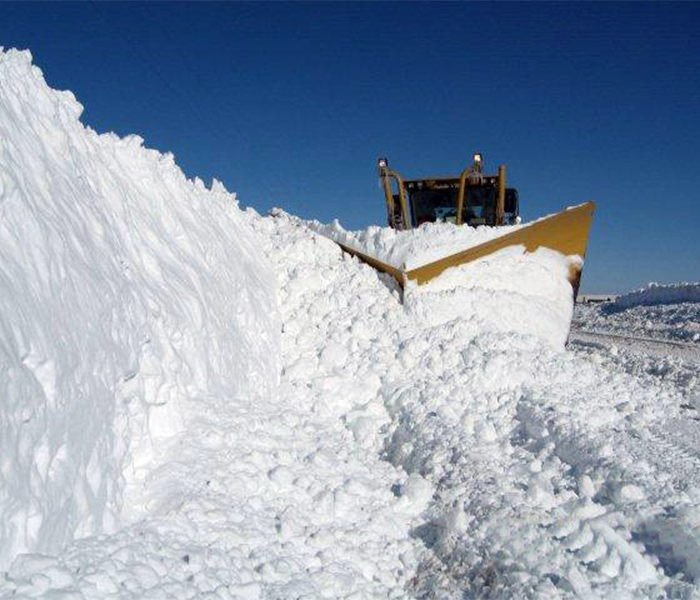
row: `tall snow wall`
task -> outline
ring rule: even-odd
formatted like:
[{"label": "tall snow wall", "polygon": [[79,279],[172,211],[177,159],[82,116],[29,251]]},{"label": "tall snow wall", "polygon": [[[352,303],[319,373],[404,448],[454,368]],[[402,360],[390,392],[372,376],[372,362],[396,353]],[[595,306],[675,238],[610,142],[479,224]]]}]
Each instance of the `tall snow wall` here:
[{"label": "tall snow wall", "polygon": [[0,568],[5,567],[19,551],[55,551],[73,537],[112,531],[128,510],[122,503],[124,487],[172,435],[185,428],[199,398],[213,393],[258,402],[275,393],[279,368],[278,325],[272,277],[233,195],[216,182],[208,190],[200,180],[187,180],[170,155],[144,148],[142,138],[100,135],[78,122],[83,108],[70,92],[50,90],[28,52],[0,50]]}]

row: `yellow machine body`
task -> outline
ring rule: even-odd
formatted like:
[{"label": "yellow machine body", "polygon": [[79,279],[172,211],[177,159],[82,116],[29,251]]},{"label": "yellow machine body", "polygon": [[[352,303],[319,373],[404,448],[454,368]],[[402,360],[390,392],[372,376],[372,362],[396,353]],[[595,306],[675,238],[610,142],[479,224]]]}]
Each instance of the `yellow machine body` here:
[{"label": "yellow machine body", "polygon": [[[571,264],[569,279],[576,298],[581,276],[582,262],[585,257],[590,227],[595,206],[593,201],[538,220],[486,242],[413,269],[405,270],[389,264],[340,242],[343,249],[378,270],[393,276],[402,288],[410,281],[414,281],[419,285],[427,283],[447,269],[465,264],[484,257],[508,247],[521,246],[525,252],[533,252],[542,247],[556,251],[566,256],[578,256],[582,260]],[[422,190],[447,189],[455,199],[452,222],[468,225],[466,199],[471,185],[480,190],[493,190],[491,194],[492,207],[486,219],[480,218],[478,224],[501,226],[510,218],[513,223],[518,215],[517,191],[510,189],[506,190],[504,166],[499,167],[497,176],[483,176],[481,170],[481,155],[475,155],[475,162],[473,166],[463,171],[459,178],[448,178],[404,181],[398,173],[389,169],[386,159],[380,159],[379,168],[385,194],[390,226],[399,229],[408,229],[415,225],[417,211],[412,199],[409,205],[407,189]],[[399,193],[394,196],[391,192],[391,178],[396,181]]]},{"label": "yellow machine body", "polygon": [[[339,243],[343,250],[357,257],[371,266],[394,277],[402,288],[409,281],[414,281],[419,285],[426,283],[449,268],[456,267],[479,259],[508,247],[522,246],[525,252],[533,252],[542,247],[557,251],[566,256],[577,256],[584,259],[590,226],[595,206],[593,202],[587,203],[541,219],[512,232],[422,266],[409,270],[403,270],[359,251],[347,245]],[[571,266],[569,278],[574,290],[578,290],[581,273],[580,262]]]}]

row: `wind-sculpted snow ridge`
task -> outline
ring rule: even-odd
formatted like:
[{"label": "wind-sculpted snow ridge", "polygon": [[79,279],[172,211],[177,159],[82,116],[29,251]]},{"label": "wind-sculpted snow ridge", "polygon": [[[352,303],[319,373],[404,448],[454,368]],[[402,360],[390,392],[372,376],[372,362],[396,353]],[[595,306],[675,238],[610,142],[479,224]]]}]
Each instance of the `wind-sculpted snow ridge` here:
[{"label": "wind-sculpted snow ridge", "polygon": [[[342,598],[400,598],[415,569],[420,542],[408,534],[430,498],[430,485],[382,460],[358,412],[352,433],[344,420],[348,406],[376,399],[376,373],[343,375],[343,359],[352,341],[347,333],[334,346],[306,315],[324,308],[324,302],[309,306],[325,277],[347,293],[330,301],[348,307],[352,290],[377,292],[375,275],[364,272],[354,287],[349,279],[358,269],[344,261],[339,251],[328,258],[325,248],[309,255],[309,237],[287,229],[277,234],[268,219],[241,212],[220,183],[208,191],[200,181],[187,181],[170,156],[143,148],[140,138],[97,134],[78,123],[81,108],[70,93],[50,90],[27,52],[0,53],[0,329],[0,455],[2,459],[0,513],[0,598],[54,597],[69,598]],[[384,410],[376,402],[364,417],[369,423]],[[384,301],[395,301],[380,284]]]},{"label": "wind-sculpted snow ridge", "polygon": [[650,283],[647,287],[618,296],[615,302],[615,306],[619,308],[628,308],[643,305],[668,304],[689,303],[700,303],[700,282],[694,283],[680,283],[668,285],[662,285],[655,283]]},{"label": "wind-sculpted snow ridge", "polygon": [[[21,552],[57,552],[72,538],[109,532],[145,511],[139,491],[154,464],[170,451],[164,444],[191,427],[208,395],[224,395],[245,402],[267,402],[276,393],[279,365],[278,320],[270,271],[232,196],[216,181],[209,191],[200,180],[188,181],[169,155],[144,148],[140,138],[98,134],[78,122],[82,109],[71,93],[50,90],[28,52],[0,51],[0,414],[0,567],[5,567]],[[126,484],[133,492],[124,503]]]}]

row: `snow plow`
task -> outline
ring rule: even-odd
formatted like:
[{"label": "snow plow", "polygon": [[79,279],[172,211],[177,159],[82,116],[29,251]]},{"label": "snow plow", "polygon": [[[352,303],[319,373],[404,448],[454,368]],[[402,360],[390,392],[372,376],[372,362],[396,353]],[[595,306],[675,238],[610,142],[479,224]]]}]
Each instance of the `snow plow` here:
[{"label": "snow plow", "polygon": [[[402,288],[411,280],[420,285],[426,283],[449,268],[462,265],[509,247],[521,246],[524,252],[533,252],[542,247],[552,249],[566,256],[575,256],[581,259],[573,262],[569,269],[569,278],[575,297],[578,291],[591,221],[595,206],[594,202],[589,202],[520,226],[518,191],[506,186],[506,166],[499,166],[496,175],[484,175],[482,154],[476,153],[473,164],[456,177],[405,180],[395,171],[390,169],[386,158],[380,158],[378,164],[380,179],[385,196],[389,227],[396,230],[409,230],[425,223],[444,222],[473,227],[484,226],[501,229],[495,236],[484,242],[411,269],[400,268],[336,239],[344,251],[357,257],[371,266],[394,277]],[[397,193],[392,193],[391,179],[396,183]]]}]

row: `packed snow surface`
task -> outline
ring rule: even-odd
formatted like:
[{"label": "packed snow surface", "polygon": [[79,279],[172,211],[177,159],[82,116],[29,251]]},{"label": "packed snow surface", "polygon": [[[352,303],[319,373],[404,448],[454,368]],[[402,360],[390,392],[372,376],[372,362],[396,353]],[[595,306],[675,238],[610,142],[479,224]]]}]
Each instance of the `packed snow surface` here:
[{"label": "packed snow surface", "polygon": [[481,244],[521,228],[526,225],[517,225],[498,227],[479,226],[475,227],[465,227],[446,222],[424,223],[419,227],[408,230],[398,231],[388,227],[371,226],[364,230],[356,231],[345,230],[335,219],[331,224],[323,224],[317,221],[308,222],[308,226],[318,233],[378,259],[397,268],[410,270]]},{"label": "packed snow surface", "polygon": [[546,249],[527,255],[510,248],[445,273],[425,286],[409,288],[402,297],[393,280],[342,252],[334,242],[310,231],[310,224],[278,210],[272,218],[241,210],[222,186],[186,180],[168,155],[145,149],[139,139],[97,134],[79,124],[80,107],[70,94],[50,90],[26,53],[0,53],[0,327],[1,461],[0,598],[423,598],[526,597],[696,598],[700,592],[700,421],[689,394],[656,370],[635,371],[624,354],[589,342],[565,349],[572,304],[566,259]]}]

